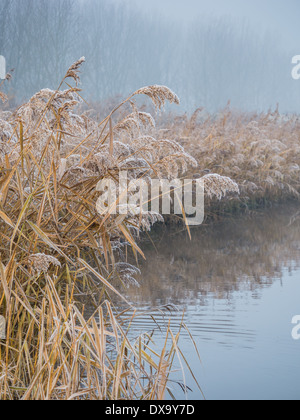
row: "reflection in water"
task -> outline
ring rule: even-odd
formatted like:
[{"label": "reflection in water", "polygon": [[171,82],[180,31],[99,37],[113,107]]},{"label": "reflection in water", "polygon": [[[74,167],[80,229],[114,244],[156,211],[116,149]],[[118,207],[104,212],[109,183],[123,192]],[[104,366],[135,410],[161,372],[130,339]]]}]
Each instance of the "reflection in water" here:
[{"label": "reflection in water", "polygon": [[[203,362],[201,369],[186,333],[181,341],[181,348],[188,357],[192,368],[203,388],[207,398],[300,398],[300,375],[299,342],[291,341],[290,324],[292,316],[300,312],[300,269],[300,235],[299,222],[294,215],[299,209],[294,205],[265,211],[233,220],[227,220],[209,227],[200,227],[192,231],[192,242],[185,231],[176,231],[161,227],[143,247],[147,260],[140,262],[141,276],[139,289],[132,287],[127,292],[127,298],[143,311],[168,304],[176,304],[180,312],[172,314],[172,325],[178,325],[185,309],[185,322],[197,343]],[[154,329],[155,325],[150,316],[140,316],[134,325],[136,332]],[[164,321],[164,315],[159,312],[155,319]],[[197,398],[202,396],[196,392],[189,397]]]},{"label": "reflection in water", "polygon": [[263,213],[215,224],[209,228],[197,228],[192,231],[192,242],[185,231],[173,232],[166,230],[152,238],[155,244],[155,248],[151,243],[143,247],[147,260],[140,262],[141,276],[140,280],[141,289],[132,288],[128,293],[134,302],[145,302],[155,306],[171,302],[181,306],[187,302],[205,304],[207,296],[219,299],[230,299],[232,291],[252,291],[255,297],[259,297],[259,289],[281,277],[283,267],[296,268],[299,257],[300,241],[299,222],[290,223],[292,217],[298,209],[292,208],[283,208]]}]

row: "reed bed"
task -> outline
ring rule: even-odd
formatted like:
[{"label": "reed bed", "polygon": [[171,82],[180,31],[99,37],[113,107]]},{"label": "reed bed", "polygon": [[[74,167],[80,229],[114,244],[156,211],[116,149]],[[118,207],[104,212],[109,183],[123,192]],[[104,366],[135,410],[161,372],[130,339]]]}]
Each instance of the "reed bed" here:
[{"label": "reed bed", "polygon": [[191,117],[185,115],[166,118],[161,119],[160,127],[156,134],[157,138],[167,135],[170,139],[178,141],[197,161],[199,167],[195,170],[189,170],[188,176],[201,177],[206,174],[216,173],[230,178],[238,184],[240,195],[229,196],[223,200],[220,206],[215,199],[207,201],[207,206],[212,206],[212,212],[217,211],[217,206],[221,211],[226,208],[232,211],[239,211],[246,208],[251,208],[271,203],[292,199],[298,200],[300,196],[300,121],[298,115],[281,115],[277,109],[266,113],[242,113],[231,109],[230,102],[225,109],[217,115],[210,115],[202,108],[197,109]]},{"label": "reed bed", "polygon": [[[175,357],[180,357],[178,342],[183,323],[175,333],[167,323],[164,331],[166,338],[164,349],[156,349],[150,333],[134,338],[128,333],[136,315],[134,308],[124,297],[124,288],[128,282],[135,282],[134,275],[138,270],[126,263],[125,255],[131,251],[135,255],[143,253],[136,241],[141,230],[149,230],[154,223],[163,219],[159,214],[137,215],[114,215],[108,210],[102,213],[97,205],[99,179],[118,179],[120,170],[127,170],[130,179],[169,176],[184,172],[190,165],[196,166],[195,160],[175,141],[155,138],[149,135],[155,124],[151,115],[137,109],[134,99],[137,95],[147,95],[159,111],[168,102],[177,104],[180,99],[169,89],[162,86],[147,87],[139,90],[113,109],[105,119],[99,123],[92,119],[88,112],[78,113],[83,102],[78,85],[80,68],[84,61],[83,57],[70,67],[57,90],[45,89],[33,96],[29,102],[12,111],[0,111],[0,315],[6,319],[6,340],[0,340],[0,399],[4,400],[147,399],[163,399],[169,389],[169,377]],[[116,122],[116,115],[123,106],[130,106],[131,112]],[[120,313],[113,304],[115,295],[124,302],[125,309]],[[117,286],[113,285],[116,278],[120,281]],[[91,306],[95,312],[90,315]]]}]

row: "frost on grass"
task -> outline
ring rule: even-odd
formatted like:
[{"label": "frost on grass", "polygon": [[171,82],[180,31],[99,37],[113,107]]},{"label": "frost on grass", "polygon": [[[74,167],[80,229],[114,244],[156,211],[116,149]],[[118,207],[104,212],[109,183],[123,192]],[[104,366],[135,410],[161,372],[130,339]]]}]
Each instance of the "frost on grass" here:
[{"label": "frost on grass", "polygon": [[115,264],[114,268],[115,274],[116,275],[121,279],[125,286],[125,287],[129,288],[131,286],[140,287],[140,285],[136,279],[135,277],[139,275],[141,275],[141,271],[136,267],[128,263],[122,262],[120,262]]},{"label": "frost on grass", "polygon": [[57,258],[56,258],[52,256],[40,253],[36,254],[33,254],[28,257],[28,262],[32,264],[32,267],[35,275],[40,275],[43,271],[43,273],[47,273],[51,264],[57,267],[61,267],[61,265]]},{"label": "frost on grass", "polygon": [[230,193],[234,193],[239,194],[240,190],[238,184],[228,177],[221,176],[217,174],[207,174],[202,179],[204,183],[204,187],[206,195],[210,198],[216,198],[220,200]]},{"label": "frost on grass", "polygon": [[155,85],[151,86],[149,86],[142,88],[135,92],[136,95],[142,94],[148,96],[152,101],[157,111],[158,110],[162,110],[167,102],[178,105],[180,104],[180,101],[178,97],[172,90],[165,86]]},{"label": "frost on grass", "polygon": [[[196,170],[200,174],[207,170],[230,178],[240,186],[240,200],[245,201],[249,199],[261,202],[266,199],[270,201],[298,197],[300,190],[299,180],[300,174],[300,147],[299,143],[300,129],[299,115],[280,115],[278,111],[258,114],[234,111],[227,107],[217,115],[212,115],[202,110],[197,110],[191,118],[186,115],[169,119],[167,126],[168,138],[178,140],[185,150],[197,160],[200,170]],[[164,136],[166,130],[152,134],[159,139]],[[189,171],[188,175],[193,176],[193,172]]]},{"label": "frost on grass", "polygon": [[[120,172],[126,171],[129,180],[142,179],[148,182],[153,178],[172,180],[183,176],[191,168],[196,168],[198,164],[192,153],[188,153],[176,139],[165,138],[157,135],[154,118],[149,113],[139,111],[134,101],[135,95],[145,95],[150,98],[157,109],[161,110],[167,102],[179,105],[179,99],[175,93],[165,86],[153,85],[138,90],[122,103],[131,107],[131,111],[119,121],[113,119],[113,113],[99,124],[89,116],[83,106],[77,87],[54,91],[49,89],[44,89],[37,93],[26,103],[10,114],[0,113],[0,165],[13,167],[25,178],[15,182],[17,186],[23,185],[23,194],[18,194],[15,186],[9,192],[11,209],[33,194],[28,211],[34,213],[41,205],[45,206],[44,219],[47,223],[43,230],[64,233],[73,247],[72,237],[80,238],[84,246],[90,243],[90,239],[106,214],[98,204],[99,200],[98,182],[102,180],[118,183]],[[117,216],[105,221],[104,228],[109,224],[108,239],[123,237],[124,225],[130,230],[150,230],[154,223],[162,221],[163,217],[155,213],[142,214],[138,205],[137,208],[131,208],[122,222],[123,228],[120,224],[112,225]],[[221,199],[229,191],[237,191],[236,185],[225,178],[215,176],[207,179],[208,193]],[[71,78],[78,84],[80,67],[84,61],[83,57],[69,68],[64,79]],[[40,255],[31,258],[32,262],[39,263],[42,271],[43,263],[47,271],[51,262],[55,265],[55,261]],[[58,233],[50,237],[60,246],[62,239]],[[38,178],[42,188],[35,190],[33,180]],[[45,181],[48,189],[47,193],[43,195]],[[99,231],[94,243],[99,241]],[[80,236],[81,229],[85,234]]]},{"label": "frost on grass", "polygon": [[[122,399],[141,399],[148,395],[159,398],[162,373],[167,379],[169,372],[149,365],[148,341],[139,364],[140,349],[135,346],[119,364],[118,372],[110,367],[114,365],[114,355],[118,353],[126,338],[123,321],[114,316],[111,305],[102,285],[110,291],[119,293],[109,282],[109,268],[116,263],[115,271],[125,285],[136,284],[137,268],[118,262],[130,247],[139,251],[135,235],[143,229],[150,229],[153,223],[163,218],[157,214],[141,215],[133,208],[130,214],[108,217],[95,206],[99,198],[98,183],[102,180],[114,180],[117,184],[120,171],[126,169],[130,179],[144,178],[167,172],[181,172],[193,160],[175,140],[153,140],[154,122],[150,114],[138,112],[132,101],[134,94],[123,103],[132,103],[132,112],[120,122],[113,113],[100,123],[89,117],[81,103],[78,87],[70,87],[70,77],[78,85],[80,65],[84,62],[83,57],[69,68],[63,80],[68,79],[68,90],[61,90],[62,83],[57,91],[45,89],[33,96],[30,101],[10,113],[0,112],[0,190],[1,212],[0,222],[1,242],[1,267],[0,295],[5,297],[6,311],[10,315],[10,346],[0,360],[0,370],[6,373],[0,377],[0,388],[5,390],[4,399],[83,399],[88,391],[89,398],[99,400],[116,396]],[[159,109],[167,100],[178,103],[176,95],[166,88],[150,87],[139,92],[150,96]],[[96,306],[98,312],[88,321],[84,317],[84,300],[87,295]],[[173,360],[173,348],[165,359]],[[28,363],[28,354],[35,363]],[[57,367],[57,375],[53,373],[53,366]],[[143,341],[139,341],[140,347],[145,348]],[[70,376],[64,372],[77,372]],[[102,284],[97,288],[96,279]],[[37,379],[37,372],[44,372]],[[123,373],[121,383],[119,372]]]}]

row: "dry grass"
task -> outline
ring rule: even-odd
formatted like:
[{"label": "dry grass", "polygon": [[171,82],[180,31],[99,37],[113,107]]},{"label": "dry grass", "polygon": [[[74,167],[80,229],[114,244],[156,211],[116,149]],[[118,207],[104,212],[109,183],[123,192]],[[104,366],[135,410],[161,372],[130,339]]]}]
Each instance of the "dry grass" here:
[{"label": "dry grass", "polygon": [[[239,209],[268,202],[281,201],[288,199],[299,199],[300,187],[300,121],[297,115],[288,116],[280,115],[278,111],[260,114],[240,113],[231,110],[229,105],[221,112],[215,116],[207,114],[204,109],[198,109],[190,119],[185,115],[181,117],[170,117],[167,121],[163,121],[163,129],[157,131],[157,137],[168,135],[170,139],[178,141],[197,161],[199,167],[195,170],[189,172],[189,176],[201,177],[205,174],[215,173],[232,179],[238,184],[240,192],[239,197],[226,197],[227,205]],[[210,205],[214,204],[210,199]]]},{"label": "dry grass", "polygon": [[[27,103],[12,112],[0,112],[0,311],[7,321],[6,340],[0,342],[0,398],[32,400],[69,399],[163,399],[168,388],[168,379],[178,347],[179,332],[175,334],[166,326],[166,347],[157,352],[148,334],[130,340],[128,333],[133,318],[128,318],[125,311],[119,315],[112,302],[113,295],[123,299],[122,288],[126,281],[134,282],[134,268],[118,262],[122,253],[131,249],[134,254],[142,252],[136,242],[137,233],[143,228],[150,229],[152,224],[161,219],[160,215],[138,216],[114,216],[109,211],[104,214],[97,212],[98,181],[107,178],[118,180],[119,170],[127,170],[131,179],[155,176],[174,176],[197,163],[179,144],[171,140],[157,140],[150,134],[154,127],[152,115],[137,111],[133,98],[140,94],[148,95],[159,110],[166,101],[178,103],[178,97],[166,87],[152,86],[137,91],[114,109],[103,121],[97,123],[86,114],[74,113],[82,100],[77,86],[79,70],[84,58],[71,65],[57,91],[42,90]],[[115,122],[116,112],[126,104],[133,110],[120,121]],[[96,309],[92,316],[86,317],[84,303],[88,297]],[[111,284],[116,272],[121,282],[117,288]],[[71,87],[70,80],[76,81],[76,87]],[[60,90],[64,82],[67,86],[67,90]]]}]

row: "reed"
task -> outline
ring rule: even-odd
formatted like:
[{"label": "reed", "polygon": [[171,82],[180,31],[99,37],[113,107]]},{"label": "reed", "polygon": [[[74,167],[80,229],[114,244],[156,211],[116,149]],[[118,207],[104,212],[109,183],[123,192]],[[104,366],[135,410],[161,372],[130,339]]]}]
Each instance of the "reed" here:
[{"label": "reed", "polygon": [[[117,216],[109,212],[101,213],[97,205],[99,179],[117,179],[121,170],[127,170],[131,179],[164,175],[173,176],[197,163],[176,141],[152,137],[155,123],[150,114],[139,111],[134,102],[135,95],[147,95],[159,111],[167,102],[178,103],[179,99],[170,89],[160,86],[151,86],[139,90],[113,109],[105,119],[99,123],[92,119],[87,112],[77,113],[83,100],[78,87],[80,68],[84,61],[84,57],[71,66],[56,91],[45,89],[33,96],[29,102],[10,112],[0,110],[0,315],[6,319],[6,340],[0,341],[0,400],[161,399],[169,389],[169,377],[175,357],[179,355],[178,342],[182,325],[175,334],[167,323],[165,328],[166,344],[163,350],[156,349],[150,333],[132,338],[130,327],[137,314],[127,315],[132,306],[124,297],[124,288],[128,282],[135,283],[136,268],[127,264],[123,256],[129,252],[143,254],[137,243],[138,234],[143,228],[150,229],[153,223],[162,218],[159,214]],[[132,112],[116,122],[116,113],[124,106],[130,107]],[[115,297],[124,302],[125,308],[122,312],[115,307]]]},{"label": "reed", "polygon": [[300,123],[298,115],[281,115],[278,110],[260,113],[239,112],[231,108],[229,103],[218,115],[210,115],[203,108],[197,109],[191,117],[186,115],[162,117],[156,134],[157,138],[167,135],[172,140],[176,140],[196,159],[198,166],[196,170],[189,168],[188,176],[201,177],[208,174],[217,174],[224,177],[228,177],[237,183],[241,194],[227,197],[220,203],[216,197],[210,197],[207,193],[207,210],[211,207],[211,214],[226,208],[232,212],[292,199],[297,201],[300,196],[300,149],[299,145]]}]

